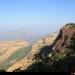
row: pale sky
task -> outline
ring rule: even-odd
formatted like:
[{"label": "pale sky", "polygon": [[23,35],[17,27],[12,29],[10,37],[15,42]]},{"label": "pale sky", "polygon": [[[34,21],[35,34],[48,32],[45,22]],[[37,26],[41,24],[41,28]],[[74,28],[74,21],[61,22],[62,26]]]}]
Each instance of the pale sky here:
[{"label": "pale sky", "polygon": [[29,32],[30,32],[30,31],[35,33],[38,34],[47,34],[52,32],[56,32],[54,31],[59,30],[57,29],[63,26],[61,25],[63,25],[70,22],[75,22],[75,0],[0,0],[0,32],[11,31],[20,29],[24,29]]}]

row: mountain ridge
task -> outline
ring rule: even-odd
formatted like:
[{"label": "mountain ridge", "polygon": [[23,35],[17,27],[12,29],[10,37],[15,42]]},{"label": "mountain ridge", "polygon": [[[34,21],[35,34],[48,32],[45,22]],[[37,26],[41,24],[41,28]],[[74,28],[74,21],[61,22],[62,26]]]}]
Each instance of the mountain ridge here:
[{"label": "mountain ridge", "polygon": [[[75,24],[74,23],[69,23],[69,24],[67,24],[60,29],[59,33],[53,33],[50,36],[45,37],[36,42],[37,42],[32,45],[31,51],[28,53],[27,56],[18,61],[13,64],[8,69],[6,69],[7,72],[25,72],[25,71],[34,71],[35,72],[35,69],[36,71],[39,71],[39,69],[41,69],[41,71],[44,71],[45,67],[44,66],[47,66],[48,67],[48,65],[47,64],[49,64],[49,66],[52,68],[49,68],[50,70],[47,69],[46,71],[50,71],[51,70],[51,71],[55,70],[55,71],[59,71],[55,68],[55,66],[54,66],[55,64],[58,66],[58,63],[62,64],[60,62],[62,61],[59,62],[56,62],[61,59],[61,60],[64,60],[65,62],[67,62],[65,63],[67,65],[66,63],[70,63],[71,64],[69,58],[71,58],[69,55],[71,55],[71,53],[73,53],[75,48],[74,47],[75,44],[74,44],[74,41],[75,41],[75,28],[74,28],[75,27]],[[53,66],[51,65],[51,61],[52,61]],[[68,71],[68,65],[66,71]],[[65,61],[66,58],[68,61]],[[48,61],[48,63],[44,61]],[[73,49],[73,50],[70,50],[70,49]],[[41,69],[41,68],[44,68],[44,69]],[[38,65],[40,65],[39,67]],[[44,65],[43,67],[42,65]],[[41,68],[39,68],[41,66]],[[74,59],[72,60],[73,61]],[[63,69],[64,72],[64,69]],[[63,64],[63,65],[65,65]],[[31,65],[33,65],[31,66]],[[36,68],[36,67],[38,67]],[[64,68],[66,68],[64,67]],[[61,69],[62,70],[62,68]],[[52,70],[52,69],[54,69]],[[56,63],[57,63],[57,64]],[[40,65],[41,64],[41,65]],[[50,66],[51,65],[51,66]],[[61,66],[61,65],[60,65]],[[71,67],[72,68],[72,67]],[[60,69],[59,69],[60,70]]]},{"label": "mountain ridge", "polygon": [[[39,49],[35,49],[36,46],[34,46],[34,49],[32,50],[32,56],[31,57],[29,57],[29,59],[30,60],[29,63],[27,62],[27,64],[26,63],[24,60],[23,64],[26,64],[26,65],[23,65],[23,67],[20,67],[20,68],[17,67],[17,69],[15,70],[15,73],[16,71],[23,71],[23,70],[26,70],[26,68],[29,66],[26,67],[26,65],[31,65],[31,63],[35,63],[36,60],[38,59],[38,61],[40,61],[41,62],[42,60],[45,60],[46,58],[48,58],[48,57],[51,58],[51,57],[55,56],[56,51],[58,55],[58,53],[64,53],[65,49],[70,46],[71,44],[70,44],[71,38],[75,38],[75,28],[72,27],[72,28],[70,24],[68,24],[66,25],[60,29],[60,31],[58,35],[56,38],[55,37],[53,43],[51,43],[51,41],[49,42],[49,44],[44,45],[43,47],[40,48],[40,51],[38,51]],[[14,68],[15,65],[10,68],[7,71],[9,72],[12,71],[12,68]],[[45,39],[43,39],[43,43],[45,43]],[[38,65],[36,69],[40,70],[38,68],[39,66]],[[35,69],[32,70],[35,72]],[[33,53],[33,50],[34,50],[34,53]],[[54,60],[56,60],[55,58]],[[38,50],[36,51],[36,50]],[[31,57],[33,57],[31,58]],[[31,59],[33,59],[31,60]],[[40,60],[41,59],[41,61]],[[16,64],[18,66],[17,64]],[[41,68],[43,67],[43,66]],[[74,24],[75,25],[75,24]],[[50,39],[51,39],[51,38]],[[61,55],[62,55],[62,54]],[[41,65],[40,65],[41,66]],[[34,66],[35,67],[35,66]],[[42,70],[43,71],[43,70]]]}]

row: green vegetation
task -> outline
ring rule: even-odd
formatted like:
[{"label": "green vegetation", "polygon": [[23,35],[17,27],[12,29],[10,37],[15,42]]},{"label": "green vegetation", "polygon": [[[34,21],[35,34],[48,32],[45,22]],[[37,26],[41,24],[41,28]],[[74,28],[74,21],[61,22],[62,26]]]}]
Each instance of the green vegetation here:
[{"label": "green vegetation", "polygon": [[65,25],[65,27],[69,26],[69,28],[75,28],[75,23],[69,23]]},{"label": "green vegetation", "polygon": [[4,70],[0,70],[0,72],[7,72]]},{"label": "green vegetation", "polygon": [[[67,48],[65,48],[63,52],[60,53],[56,51],[52,52],[52,55],[53,56],[49,57],[48,56],[51,51],[49,51],[53,49],[51,48],[55,45],[52,44],[51,46],[45,46],[42,48],[41,46],[41,49],[39,53],[40,54],[34,54],[36,55],[34,59],[36,61],[30,65],[26,70],[20,70],[20,68],[17,69],[12,72],[73,72],[74,71],[75,73],[75,32],[73,36],[70,40],[70,42]],[[29,46],[29,47],[21,49],[18,51],[17,51],[10,56],[8,60],[7,58],[7,62],[6,60],[1,66],[0,64],[0,69],[4,69],[5,68],[6,69],[14,63],[9,63],[12,61],[17,61],[25,57],[30,50],[31,50],[32,46]],[[72,28],[73,27],[75,27],[75,24],[71,23],[70,23],[65,26],[69,26],[68,25]],[[65,36],[64,40],[65,39],[64,43],[68,38],[68,36]]]},{"label": "green vegetation", "polygon": [[[55,52],[55,54],[50,58],[48,58],[48,57],[44,59],[41,61],[36,61],[24,71],[27,72],[70,72],[68,71],[72,72],[75,71],[75,38],[73,38],[72,37],[71,42],[69,47],[65,49],[63,53],[59,53]],[[20,71],[20,70],[19,69],[19,71]]]},{"label": "green vegetation", "polygon": [[[42,62],[38,61],[34,63],[30,66],[27,68],[28,69],[24,71],[27,72],[63,72],[74,71],[75,69],[75,52],[73,50],[69,50],[67,48],[66,52],[64,53],[57,53],[53,56],[51,58],[47,58],[41,61]],[[66,53],[68,50],[69,51],[70,52]]]},{"label": "green vegetation", "polygon": [[[71,38],[71,43],[69,48],[75,50],[75,38]],[[75,37],[75,34],[74,35]]]},{"label": "green vegetation", "polygon": [[30,51],[32,47],[33,46],[28,46],[27,48],[23,48],[19,50],[14,53],[4,62],[0,65],[0,70],[9,68],[12,64],[25,57],[28,53],[29,51],[30,53]]}]

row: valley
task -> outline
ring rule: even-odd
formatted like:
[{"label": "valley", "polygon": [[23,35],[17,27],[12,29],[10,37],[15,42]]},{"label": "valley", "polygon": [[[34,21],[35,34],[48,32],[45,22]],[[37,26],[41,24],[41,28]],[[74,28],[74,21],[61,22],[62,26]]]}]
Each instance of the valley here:
[{"label": "valley", "polygon": [[[57,67],[59,62],[61,64],[60,62],[64,62],[63,67],[64,65],[64,64],[69,63],[69,64],[66,64],[69,65],[70,64],[71,65],[70,60],[73,61],[73,60],[75,61],[74,59],[70,58],[72,57],[67,55],[73,55],[71,54],[75,55],[74,48],[75,50],[74,45],[75,47],[75,31],[74,26],[75,24],[72,23],[72,24],[70,22],[70,24],[64,26],[60,29],[59,33],[55,32],[49,35],[39,39],[39,40],[32,44],[33,43],[29,43],[26,41],[22,40],[18,39],[20,40],[10,41],[6,41],[0,42],[0,70],[5,70],[7,72],[31,72],[29,71],[33,72],[31,71],[35,72],[35,71],[37,72],[46,70],[46,71],[50,72],[57,71],[55,72],[61,71],[63,70],[64,71],[62,68],[59,70],[58,71],[55,67],[56,65]],[[68,68],[69,66],[66,66],[67,68],[65,71],[70,71],[69,70],[70,68]],[[49,64],[50,67],[49,70],[44,67],[48,67]],[[64,60],[62,61],[59,60]],[[63,65],[59,65],[60,66],[61,66]],[[72,25],[73,24],[73,28]],[[54,63],[55,65],[54,67]],[[72,68],[74,67],[70,67]],[[42,66],[43,65],[45,66]],[[74,65],[73,63],[72,66],[73,64]]]},{"label": "valley", "polygon": [[17,40],[15,41],[6,41],[0,42],[0,71],[2,69],[6,69],[7,68],[14,63],[22,58],[26,56],[26,55],[31,49],[31,47],[28,42],[21,40]]}]

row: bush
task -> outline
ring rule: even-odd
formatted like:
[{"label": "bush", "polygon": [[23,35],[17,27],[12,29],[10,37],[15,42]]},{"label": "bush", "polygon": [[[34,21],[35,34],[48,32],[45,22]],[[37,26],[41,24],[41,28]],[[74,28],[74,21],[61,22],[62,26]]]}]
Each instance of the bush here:
[{"label": "bush", "polygon": [[74,28],[75,27],[75,23],[69,23],[65,25],[65,27],[69,26],[69,28]]},{"label": "bush", "polygon": [[[71,38],[71,40],[70,47],[66,48],[63,53],[61,53],[55,52],[53,56],[49,58],[50,57],[45,57],[47,58],[40,60],[42,61],[37,60],[39,61],[36,61],[25,70],[21,72],[73,72],[75,71],[75,38]],[[20,73],[21,71],[22,70],[19,71]],[[72,43],[73,43],[73,44],[72,45]]]},{"label": "bush", "polygon": [[32,65],[27,68],[28,69],[24,71],[27,72],[64,72],[75,71],[75,52],[74,51],[70,49],[67,49],[63,52],[65,53],[57,53],[53,56],[51,58],[47,58],[43,60],[40,62],[39,61],[32,64]]}]

